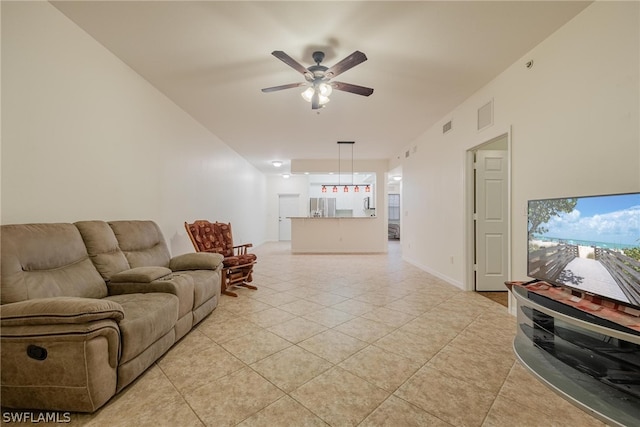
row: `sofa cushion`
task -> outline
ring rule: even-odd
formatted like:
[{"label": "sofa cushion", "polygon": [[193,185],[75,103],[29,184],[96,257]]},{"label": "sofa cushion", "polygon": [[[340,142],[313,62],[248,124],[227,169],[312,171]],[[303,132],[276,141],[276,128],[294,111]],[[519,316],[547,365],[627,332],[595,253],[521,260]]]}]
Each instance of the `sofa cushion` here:
[{"label": "sofa cushion", "polygon": [[116,282],[112,281],[107,284],[110,295],[117,295],[139,293],[170,293],[179,297],[179,306],[178,319],[182,318],[193,310],[194,306],[194,285],[193,280],[189,275],[171,274],[149,282],[144,281],[136,282]]},{"label": "sofa cushion", "polygon": [[153,281],[170,275],[172,272],[169,268],[163,267],[139,267],[127,270],[126,270],[111,276],[111,283],[149,283]]},{"label": "sofa cushion", "polygon": [[193,308],[195,309],[213,297],[217,294],[219,295],[221,287],[221,277],[219,271],[205,270],[196,270],[192,271],[182,271],[178,275],[191,277],[193,279],[194,289],[194,293]]},{"label": "sofa cushion", "polygon": [[107,288],[103,279],[90,260],[83,240],[77,228],[73,224],[52,223],[48,224],[31,224],[3,225],[0,232],[1,244],[1,304],[39,298],[67,296],[90,298],[101,298],[107,296]]},{"label": "sofa cushion", "polygon": [[174,327],[178,318],[178,299],[175,295],[167,293],[136,293],[111,296],[106,299],[116,302],[123,307],[124,319],[119,322],[122,340],[122,350],[120,360],[120,365],[136,357]]},{"label": "sofa cushion", "polygon": [[129,264],[124,254],[120,249],[116,238],[111,228],[107,222],[95,220],[93,221],[79,221],[74,224],[79,231],[83,239],[90,257],[95,266],[105,280],[110,280],[111,276],[115,274],[130,268]]},{"label": "sofa cushion", "polygon": [[120,248],[124,254],[131,268],[150,266],[156,266],[169,267],[170,257],[169,251],[161,231],[157,224],[152,221],[113,221],[108,223],[112,229],[117,240]]}]

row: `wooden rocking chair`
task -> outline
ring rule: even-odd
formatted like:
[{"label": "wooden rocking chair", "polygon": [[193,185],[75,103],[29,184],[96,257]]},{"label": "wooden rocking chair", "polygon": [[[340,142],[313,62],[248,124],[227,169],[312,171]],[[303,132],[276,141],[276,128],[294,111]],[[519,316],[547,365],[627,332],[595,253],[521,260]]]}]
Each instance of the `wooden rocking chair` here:
[{"label": "wooden rocking chair", "polygon": [[211,223],[206,220],[197,220],[192,224],[185,222],[185,227],[194,247],[197,252],[209,252],[218,253],[224,256],[222,273],[221,292],[226,295],[237,297],[237,294],[228,289],[234,286],[240,286],[255,290],[258,288],[249,284],[253,279],[252,277],[253,267],[258,260],[255,254],[248,253],[247,249],[253,246],[251,243],[235,246],[233,244],[231,228],[231,224],[217,222]]}]

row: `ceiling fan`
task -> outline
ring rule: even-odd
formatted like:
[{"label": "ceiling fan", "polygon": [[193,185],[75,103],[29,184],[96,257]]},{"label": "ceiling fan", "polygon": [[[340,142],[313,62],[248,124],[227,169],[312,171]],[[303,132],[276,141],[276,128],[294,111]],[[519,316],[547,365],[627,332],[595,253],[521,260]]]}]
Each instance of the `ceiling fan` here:
[{"label": "ceiling fan", "polygon": [[325,56],[324,52],[317,51],[312,54],[313,60],[316,64],[306,68],[291,57],[282,51],[273,51],[272,55],[279,59],[297,71],[304,75],[306,82],[294,83],[261,89],[264,93],[304,86],[308,86],[306,90],[302,93],[302,97],[312,103],[312,109],[318,109],[323,107],[329,100],[329,96],[334,88],[335,89],[364,96],[368,96],[372,94],[374,89],[353,84],[329,80],[367,60],[366,55],[360,51],[356,51],[331,67],[320,65]]}]

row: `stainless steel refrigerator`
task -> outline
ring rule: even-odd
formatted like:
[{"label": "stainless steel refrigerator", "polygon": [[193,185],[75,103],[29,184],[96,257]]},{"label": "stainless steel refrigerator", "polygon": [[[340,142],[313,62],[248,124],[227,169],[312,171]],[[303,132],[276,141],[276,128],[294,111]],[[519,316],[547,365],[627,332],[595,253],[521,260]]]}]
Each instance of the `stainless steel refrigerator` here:
[{"label": "stainless steel refrigerator", "polygon": [[330,198],[322,197],[320,198],[310,198],[310,217],[336,217],[336,198]]}]

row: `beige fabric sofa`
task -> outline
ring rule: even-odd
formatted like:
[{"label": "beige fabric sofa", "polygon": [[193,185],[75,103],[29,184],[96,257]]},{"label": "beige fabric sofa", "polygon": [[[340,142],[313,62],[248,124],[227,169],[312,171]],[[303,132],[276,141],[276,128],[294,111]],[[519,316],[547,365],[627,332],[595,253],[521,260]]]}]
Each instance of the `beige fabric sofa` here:
[{"label": "beige fabric sofa", "polygon": [[159,227],[152,221],[83,221],[76,223],[2,225],[1,229],[0,318],[0,346],[1,406],[11,408],[94,412],[147,369],[177,341],[216,307],[220,296],[222,255],[207,253],[192,253],[171,257]]}]

